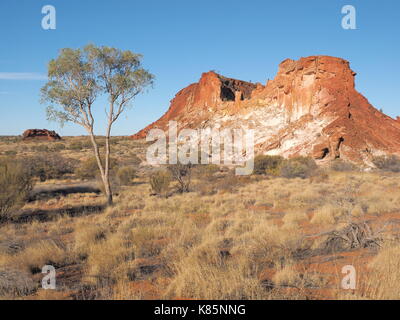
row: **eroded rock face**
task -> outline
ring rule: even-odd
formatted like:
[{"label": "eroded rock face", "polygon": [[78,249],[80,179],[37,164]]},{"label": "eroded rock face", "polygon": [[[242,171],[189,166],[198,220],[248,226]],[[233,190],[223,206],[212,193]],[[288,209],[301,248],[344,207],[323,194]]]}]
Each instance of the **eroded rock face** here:
[{"label": "eroded rock face", "polygon": [[56,140],[61,140],[61,138],[55,131],[51,131],[44,129],[29,129],[25,131],[24,130],[23,137],[22,135],[23,140],[28,140],[32,139],[53,141]]},{"label": "eroded rock face", "polygon": [[221,108],[229,107],[231,108],[238,107],[243,100],[250,99],[252,92],[256,89],[256,85],[252,83],[224,77],[212,71],[203,74],[199,82],[192,84],[178,92],[172,101],[169,109],[159,120],[151,124],[144,129],[132,136],[132,138],[137,139],[145,138],[148,131],[153,128],[165,128],[170,120],[174,120],[179,121],[182,127],[196,128],[199,123],[200,117],[204,122],[214,114],[218,114]]},{"label": "eroded rock face", "polygon": [[287,59],[280,64],[275,79],[267,81],[266,85],[255,84],[223,77],[213,72],[204,73],[199,82],[191,85],[180,91],[172,101],[168,112],[157,121],[131,137],[137,139],[144,138],[150,128],[159,128],[166,130],[168,121],[173,120],[177,121],[180,128],[222,127],[255,129],[256,152],[290,157],[299,155],[312,156],[320,163],[338,158],[357,163],[371,164],[371,158],[376,155],[389,154],[400,154],[400,121],[390,118],[373,107],[364,96],[355,90],[355,73],[351,69],[347,60],[326,56],[312,56],[296,60]]}]

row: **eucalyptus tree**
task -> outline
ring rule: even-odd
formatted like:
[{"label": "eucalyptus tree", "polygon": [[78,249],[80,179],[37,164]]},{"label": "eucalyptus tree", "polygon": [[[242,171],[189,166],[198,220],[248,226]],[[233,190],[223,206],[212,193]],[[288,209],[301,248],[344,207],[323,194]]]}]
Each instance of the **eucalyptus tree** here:
[{"label": "eucalyptus tree", "polygon": [[[42,103],[48,103],[47,112],[48,120],[57,121],[62,125],[68,121],[82,126],[87,132],[90,137],[95,157],[98,165],[108,204],[113,204],[113,197],[110,182],[110,139],[112,127],[124,111],[129,107],[136,96],[153,84],[154,76],[142,67],[142,55],[131,52],[104,46],[88,45],[81,49],[74,49],[66,48],[61,50],[59,56],[48,63],[48,83],[41,89]],[[95,117],[94,112],[96,99],[106,95],[108,103],[105,107],[106,116],[105,151],[100,150],[94,133]]]}]

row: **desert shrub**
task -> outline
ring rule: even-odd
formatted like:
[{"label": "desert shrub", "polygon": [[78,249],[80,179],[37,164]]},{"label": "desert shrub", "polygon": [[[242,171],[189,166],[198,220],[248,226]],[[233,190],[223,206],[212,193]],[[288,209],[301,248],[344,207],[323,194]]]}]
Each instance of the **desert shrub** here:
[{"label": "desert shrub", "polygon": [[31,147],[31,151],[40,153],[47,152],[45,153],[49,152],[49,149],[47,145],[41,144],[39,145],[35,145]]},{"label": "desert shrub", "polygon": [[73,141],[75,142],[70,143],[68,147],[68,149],[78,151],[78,150],[82,150],[84,148],[82,142],[78,141]]},{"label": "desert shrub", "polygon": [[13,150],[8,150],[3,153],[7,156],[13,156],[17,155],[17,151]]},{"label": "desert shrub", "polygon": [[21,205],[32,189],[33,185],[32,178],[28,171],[20,163],[13,160],[5,159],[7,160],[0,160],[0,221],[7,219],[11,210],[15,209]]},{"label": "desert shrub", "polygon": [[[96,158],[94,156],[82,162],[81,163],[80,165],[75,171],[76,176],[81,179],[93,179],[100,175],[99,169]],[[113,158],[110,158],[110,168],[111,172],[117,165],[117,161]]]},{"label": "desert shrub", "polygon": [[37,177],[42,181],[45,181],[49,179],[56,179],[60,178],[66,174],[73,173],[78,162],[77,160],[67,158],[55,153],[49,153],[45,154],[37,155],[23,159],[22,162],[29,171],[32,176]]},{"label": "desert shrub", "polygon": [[318,167],[313,159],[309,157],[295,157],[295,158],[284,160],[280,168],[280,175],[286,178],[294,178],[298,177],[303,179],[311,176],[315,171]]},{"label": "desert shrub", "polygon": [[349,162],[347,162],[341,159],[335,159],[330,165],[330,169],[334,171],[343,172],[354,171],[358,168],[355,165]]},{"label": "desert shrub", "polygon": [[318,183],[327,182],[329,179],[329,175],[327,170],[326,169],[318,168],[317,169],[312,171],[309,176],[310,180],[310,183],[314,183],[312,182]]},{"label": "desert shrub", "polygon": [[61,151],[66,149],[65,144],[61,143],[57,143],[53,145],[51,149],[53,151],[58,152],[56,151]]},{"label": "desert shrub", "polygon": [[375,166],[379,169],[383,170],[384,171],[396,172],[400,172],[400,158],[394,155],[391,155],[387,156],[382,156],[374,157],[372,161]]},{"label": "desert shrub", "polygon": [[213,177],[215,173],[219,172],[220,170],[219,166],[214,164],[209,164],[205,165],[199,165],[195,168],[194,172],[197,178],[204,178],[209,179]]},{"label": "desert shrub", "polygon": [[135,153],[131,153],[129,156],[129,163],[136,166],[140,165],[142,161]]},{"label": "desert shrub", "polygon": [[29,275],[28,272],[25,272],[17,270],[12,270],[6,269],[8,270],[0,270],[0,296],[4,298],[5,297],[19,297],[28,295],[32,293],[36,290],[37,286],[36,284]]},{"label": "desert shrub", "polygon": [[284,158],[280,156],[259,155],[254,158],[254,174],[258,174],[259,175],[261,174],[278,175],[280,170],[280,166],[281,166],[284,160]]},{"label": "desert shrub", "polygon": [[150,183],[151,189],[154,194],[160,195],[165,194],[168,190],[169,185],[171,181],[171,176],[169,172],[167,171],[162,170],[154,173],[150,176]]},{"label": "desert shrub", "polygon": [[169,165],[167,168],[168,170],[171,174],[172,179],[178,182],[178,192],[184,193],[185,192],[189,192],[190,185],[193,166],[192,164],[183,164],[179,163],[177,164]]},{"label": "desert shrub", "polygon": [[117,174],[117,178],[120,184],[123,185],[131,185],[134,178],[137,177],[137,171],[131,166],[126,166],[118,169]]}]

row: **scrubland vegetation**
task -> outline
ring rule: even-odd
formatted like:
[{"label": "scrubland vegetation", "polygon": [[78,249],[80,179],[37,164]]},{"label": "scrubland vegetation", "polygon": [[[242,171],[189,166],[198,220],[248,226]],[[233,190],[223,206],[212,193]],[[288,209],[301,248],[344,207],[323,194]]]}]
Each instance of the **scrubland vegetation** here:
[{"label": "scrubland vegetation", "polygon": [[[112,169],[115,205],[106,207],[90,149],[85,149],[86,138],[68,138],[56,143],[25,143],[5,137],[0,144],[1,223],[0,228],[0,296],[4,299],[398,299],[400,249],[399,245],[400,177],[397,169],[400,163],[397,158],[375,158],[377,170],[363,171],[338,159],[327,167],[319,167],[309,158],[284,159],[279,157],[258,156],[255,160],[255,170],[252,176],[235,176],[232,169],[213,165],[201,166],[175,166],[152,168],[141,165],[144,155],[144,143],[114,137]],[[57,269],[57,290],[41,289],[41,269],[47,263]],[[341,289],[342,269],[344,265],[353,265],[357,271],[357,285],[355,290]]]}]

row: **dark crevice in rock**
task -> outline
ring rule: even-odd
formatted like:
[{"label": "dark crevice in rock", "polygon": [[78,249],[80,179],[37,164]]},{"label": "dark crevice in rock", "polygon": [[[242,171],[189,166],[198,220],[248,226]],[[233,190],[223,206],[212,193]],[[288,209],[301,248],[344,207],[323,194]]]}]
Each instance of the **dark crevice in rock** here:
[{"label": "dark crevice in rock", "polygon": [[234,79],[226,78],[219,75],[221,82],[221,95],[220,97],[222,101],[235,101],[235,93],[240,91],[240,100],[250,99],[252,91],[256,89],[256,84],[251,83]]},{"label": "dark crevice in rock", "polygon": [[317,160],[321,160],[325,158],[326,158],[326,157],[329,153],[330,152],[328,147],[322,149],[322,154],[321,156],[317,158]]}]

